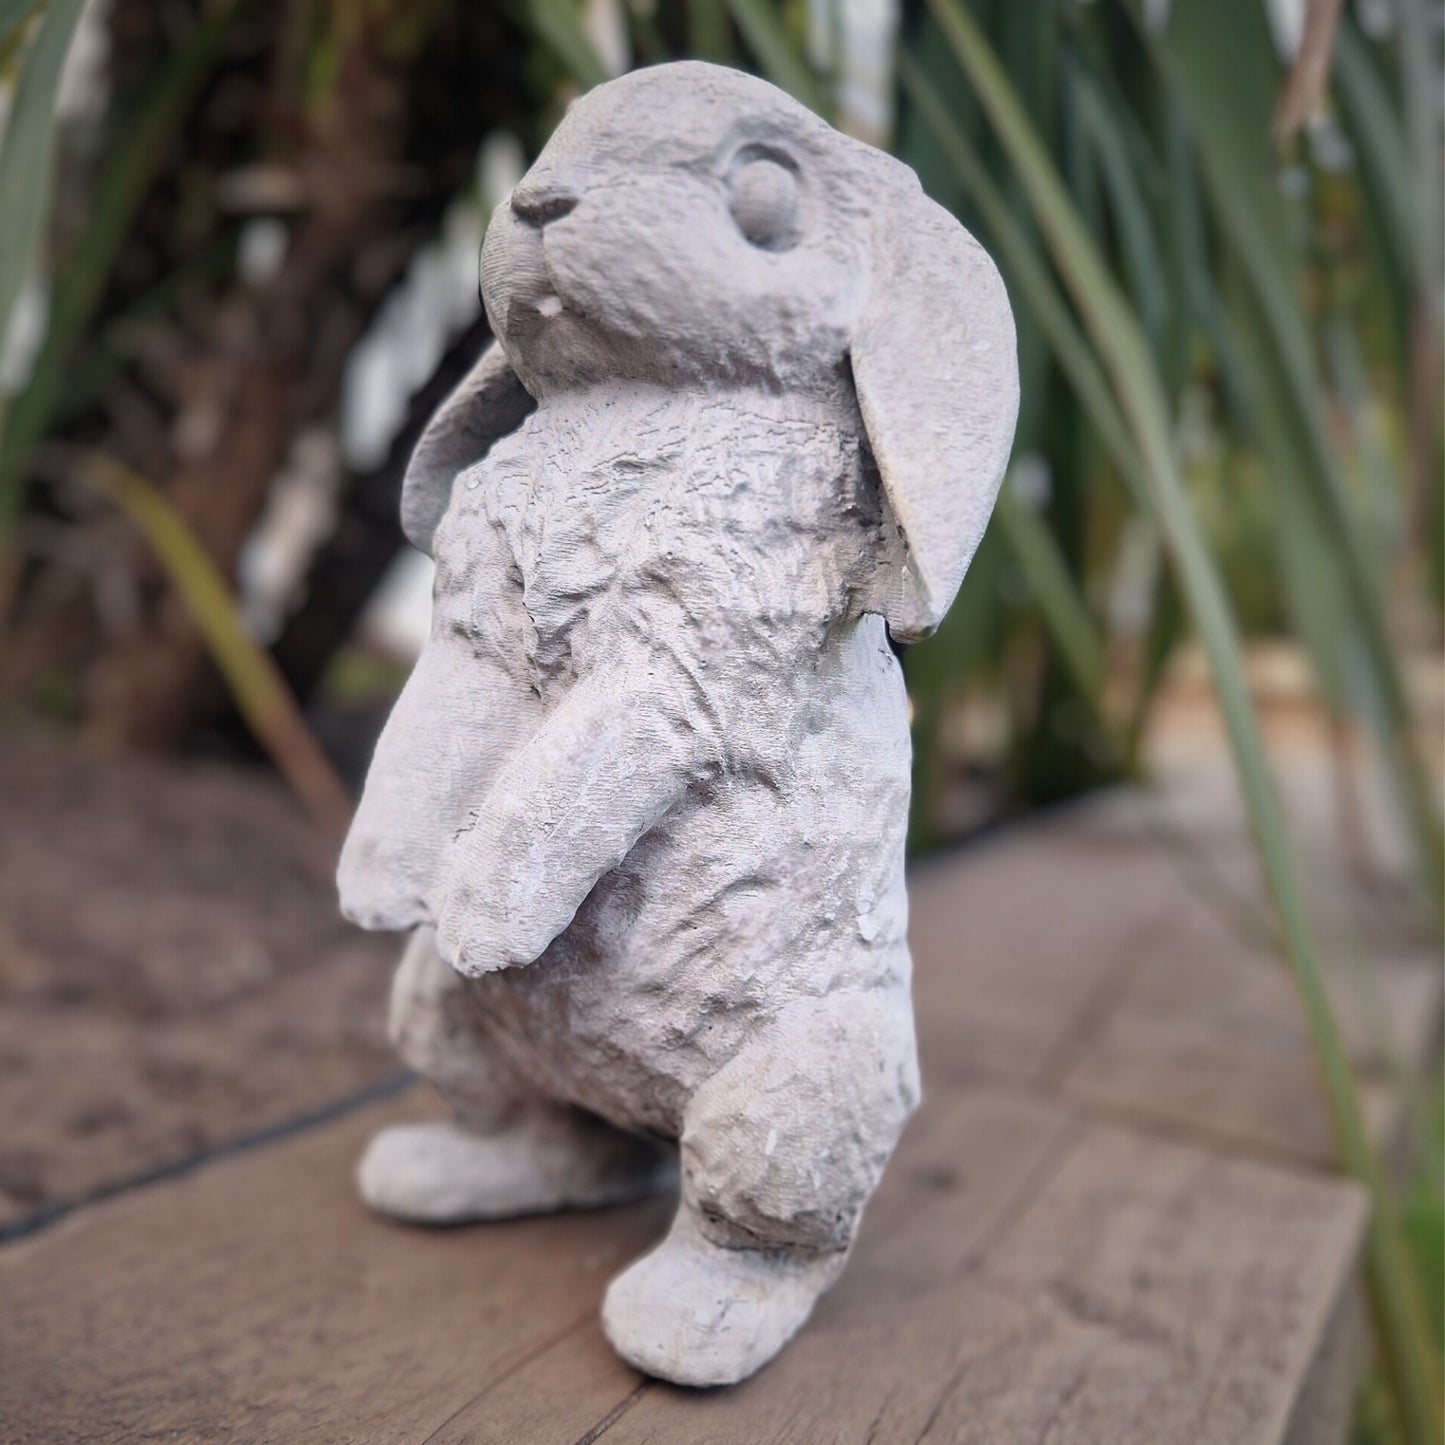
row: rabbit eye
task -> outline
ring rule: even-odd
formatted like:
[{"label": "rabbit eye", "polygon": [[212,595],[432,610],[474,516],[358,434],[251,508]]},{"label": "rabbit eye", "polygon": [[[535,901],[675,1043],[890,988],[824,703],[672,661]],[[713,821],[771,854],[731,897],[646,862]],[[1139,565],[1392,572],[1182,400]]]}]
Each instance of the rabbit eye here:
[{"label": "rabbit eye", "polygon": [[797,182],[790,169],[770,159],[760,158],[747,161],[734,173],[731,186],[731,213],[743,236],[753,245],[766,250],[786,250],[795,240],[794,229],[797,207]]}]

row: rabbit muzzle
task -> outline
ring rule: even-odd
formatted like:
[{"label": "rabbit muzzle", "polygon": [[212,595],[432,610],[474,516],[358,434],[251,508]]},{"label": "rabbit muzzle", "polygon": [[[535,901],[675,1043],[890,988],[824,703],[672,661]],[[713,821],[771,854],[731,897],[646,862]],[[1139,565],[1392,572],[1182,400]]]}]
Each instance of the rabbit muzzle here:
[{"label": "rabbit muzzle", "polygon": [[482,266],[483,289],[499,333],[515,342],[562,310],[546,265],[542,227],[523,221],[509,204],[495,211],[484,248]]},{"label": "rabbit muzzle", "polygon": [[548,262],[548,230],[571,215],[580,198],[572,192],[529,198],[525,193],[495,209],[487,230],[481,261],[482,290],[489,324],[535,394],[606,374],[606,366],[591,359],[598,345],[587,323],[569,305]]}]

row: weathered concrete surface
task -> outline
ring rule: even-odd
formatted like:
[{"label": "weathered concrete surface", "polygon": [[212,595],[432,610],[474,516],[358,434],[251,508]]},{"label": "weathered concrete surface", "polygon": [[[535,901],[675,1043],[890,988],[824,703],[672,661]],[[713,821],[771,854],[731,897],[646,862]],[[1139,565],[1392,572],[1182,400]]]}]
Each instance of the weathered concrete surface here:
[{"label": "weathered concrete surface", "polygon": [[404,1055],[455,1107],[455,1126],[379,1137],[360,1170],[364,1198],[384,1214],[413,1221],[468,1220],[616,1199],[629,1158],[640,1191],[656,1171],[635,1131],[681,1146],[681,1200],[675,1228],[609,1290],[603,1325],[625,1360],[674,1382],[710,1386],[744,1379],[783,1347],[842,1269],[860,1217],[918,1096],[903,869],[912,757],[901,667],[888,641],[923,637],[942,622],[987,524],[1011,448],[1019,392],[1014,324],[1001,278],[984,251],[901,162],[840,133],[768,83],[715,65],[685,62],[636,71],[580,97],[488,229],[480,271],[494,343],[421,440],[405,484],[404,524],[437,559],[432,634],[381,738],[339,870],[343,907],[365,927],[419,930],[404,964],[395,1025]]}]

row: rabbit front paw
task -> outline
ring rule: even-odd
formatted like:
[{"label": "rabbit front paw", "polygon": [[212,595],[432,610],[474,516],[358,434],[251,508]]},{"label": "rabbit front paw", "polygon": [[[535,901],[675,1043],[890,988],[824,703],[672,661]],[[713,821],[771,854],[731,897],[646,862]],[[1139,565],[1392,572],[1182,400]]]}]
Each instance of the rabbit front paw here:
[{"label": "rabbit front paw", "polygon": [[520,914],[516,907],[508,907],[495,880],[487,884],[453,886],[442,908],[437,923],[437,947],[443,959],[458,972],[473,977],[532,963],[546,948],[561,929]]}]

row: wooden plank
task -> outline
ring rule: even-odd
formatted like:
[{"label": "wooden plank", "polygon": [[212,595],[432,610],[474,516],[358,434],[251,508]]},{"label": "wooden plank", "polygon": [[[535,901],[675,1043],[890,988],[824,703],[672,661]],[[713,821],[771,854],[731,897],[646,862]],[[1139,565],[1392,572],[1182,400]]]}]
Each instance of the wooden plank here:
[{"label": "wooden plank", "polygon": [[[1216,1445],[1285,1440],[1297,1415],[1313,1407],[1298,1388],[1351,1279],[1363,1216],[1361,1200],[1342,1186],[1159,1143],[1105,1127],[1077,1127],[1032,1191],[985,1241],[958,1241],[950,1229],[911,1230],[905,1217],[888,1220],[891,1238],[908,1243],[914,1267],[900,1280],[891,1265],[871,1271],[860,1255],[858,1276],[827,1302],[814,1329],[768,1372],[736,1390],[696,1398],[660,1385],[641,1393],[607,1434],[610,1445],[696,1445],[719,1440],[915,1442],[1029,1445],[1155,1445],[1166,1439]],[[1342,1437],[1346,1415],[1324,1422],[1318,1445]]]},{"label": "wooden plank", "polygon": [[[542,1441],[911,1441],[1330,1445],[1342,1439],[1363,1337],[1357,1267],[1364,1210],[1358,1191],[1324,1171],[1332,1155],[1289,976],[1233,897],[1255,898],[1240,821],[1207,792],[1206,875],[1160,839],[1136,794],[1097,799],[920,868],[912,888],[918,1012],[927,1098],[871,1207],[851,1267],[803,1335],[763,1375],[735,1390],[695,1395],[638,1379],[605,1346],[595,1315],[606,1280],[664,1227],[669,1204],[458,1231],[419,1232],[376,1221],[354,1199],[350,1168],[366,1134],[383,1120],[431,1110],[420,1092],[95,1206],[0,1250],[0,1439],[15,1442],[159,1437],[195,1440]],[[288,961],[208,1000],[185,947],[162,952],[153,992],[176,985],[181,1005],[157,1018],[92,1009],[108,989],[90,961],[76,1011],[31,1009],[50,963],[98,946],[93,917],[34,967],[34,936],[0,948],[0,1123],[8,1147],[36,1110],[35,1148],[58,1116],[133,1092],[126,1129],[99,1128],[95,1178],[114,1178],[137,1158],[172,1158],[179,1138],[222,1139],[252,1098],[263,1117],[314,1103],[319,1080],[341,1088],[358,1053],[327,1051],[363,1017],[378,1031],[388,944],[375,972],[346,972],[349,942],[319,931],[338,951],[325,968]],[[1400,1131],[1393,1068],[1408,1074],[1438,1046],[1440,977],[1389,899],[1364,897],[1325,845],[1305,854],[1344,1026],[1382,1139]],[[286,894],[268,928],[296,930],[310,883]],[[122,865],[117,824],[94,855],[97,874]],[[215,880],[223,849],[199,840],[199,877]],[[70,1127],[63,1158],[79,1160],[84,1131]]]},{"label": "wooden plank", "polygon": [[[863,1236],[843,1282],[821,1303],[808,1327],[777,1363],[740,1391],[753,1402],[744,1416],[726,1421],[721,1433],[698,1438],[770,1440],[777,1421],[772,1390],[791,1403],[798,1392],[816,1397],[819,1372],[837,1374],[871,1360],[879,1371],[897,1364],[905,1340],[880,1347],[880,1337],[909,1326],[909,1302],[935,1289],[941,1250],[959,1268],[983,1251],[1034,1186],[1068,1127],[1059,1116],[1027,1101],[971,1089],[958,1097],[931,1100],[915,1119],[865,1222]],[[611,1420],[608,1435],[646,1395],[669,1398],[660,1440],[684,1433],[696,1404],[736,1393],[674,1391],[640,1378],[615,1361],[598,1331],[582,1331],[561,1340],[451,1421],[434,1445],[515,1440],[580,1441]],[[945,1333],[968,1313],[954,1304],[924,1334]],[[807,1415],[822,1433],[802,1438],[829,1439],[833,1414]]]},{"label": "wooden plank", "polygon": [[[924,1040],[936,1039],[940,1077],[1015,1083],[1066,1096],[1102,1118],[1133,1116],[1150,1127],[1327,1168],[1336,1158],[1328,1117],[1293,981],[1269,933],[1245,825],[1222,777],[1209,797],[1215,850],[1201,858],[1194,845],[1161,841],[1156,810],[1177,805],[1127,790],[1095,799],[919,869],[912,886],[918,1020]],[[1304,852],[1323,961],[1347,1047],[1360,1073],[1368,1118],[1378,1144],[1398,1158],[1406,1141],[1403,1081],[1416,1079],[1438,1054],[1445,987],[1432,942],[1391,896],[1363,887],[1342,870],[1333,839],[1318,839]],[[1197,812],[1203,804],[1188,790],[1181,806]]]},{"label": "wooden plank", "polygon": [[369,1109],[347,1120],[73,1215],[42,1234],[0,1250],[0,1351],[6,1388],[0,1392],[0,1438],[8,1442],[108,1440],[135,1434],[195,1441],[422,1440],[478,1391],[568,1329],[593,1327],[603,1282],[664,1223],[658,1207],[594,1216],[574,1215],[470,1231],[418,1231],[389,1225],[369,1215],[354,1196],[352,1162],[370,1130],[390,1118],[422,1111],[414,1103]]},{"label": "wooden plank", "polygon": [[910,877],[910,939],[915,959],[915,1005],[922,1039],[936,1039],[939,1080],[991,1079],[1036,1082],[1115,987],[1119,972],[1139,956],[1145,940],[1164,923],[1168,867],[1131,839],[1127,847],[1087,847],[1060,833],[1052,821],[1019,827],[977,846],[923,862]]},{"label": "wooden plank", "polygon": [[[1355,1187],[1195,1149],[1144,1141],[1130,1132],[1102,1128],[1081,1132],[1051,1187],[982,1264],[982,1279],[999,1290],[1055,1304],[1070,1325],[1119,1344],[1096,1363],[1086,1352],[1083,1379],[1073,1386],[1052,1423],[1056,1439],[1144,1444],[1162,1439],[1217,1442],[1286,1438],[1302,1401],[1298,1391],[1343,1299],[1352,1293],[1356,1248],[1367,1212]],[[1330,1425],[1342,1434],[1343,1418]]]},{"label": "wooden plank", "polygon": [[[573,1332],[591,1350],[606,1351],[595,1316],[605,1281],[662,1228],[669,1204],[469,1230],[427,1232],[391,1226],[368,1215],[353,1196],[350,1164],[367,1131],[396,1111],[379,1110],[90,1210],[0,1252],[0,1353],[7,1385],[0,1403],[0,1439],[102,1438],[106,1430],[167,1429],[201,1440],[224,1431],[231,1440],[359,1438],[382,1441],[422,1439],[550,1343]],[[965,1194],[979,1230],[1006,1208],[1019,1182],[1051,1147],[1056,1124],[1030,1104],[1008,1101],[980,1110],[972,1129],[991,1166],[971,1172]],[[894,1187],[917,1196],[918,1218],[926,1222],[946,1193],[936,1184],[908,1190],[906,1162]],[[879,1240],[895,1263],[908,1259],[907,1240]]]},{"label": "wooden plank", "polygon": [[141,1430],[195,1440],[358,1439],[393,1441],[579,1440],[611,1417],[611,1440],[862,1440],[996,1440],[1279,1442],[1298,1407],[1309,1360],[1356,1265],[1363,1209],[1352,1187],[1082,1123],[1049,1106],[978,1088],[942,1089],[918,1115],[871,1211],[851,1269],[792,1348],[759,1378],[736,1390],[697,1395],[641,1383],[610,1356],[594,1318],[604,1281],[662,1225],[667,1205],[467,1230],[416,1232],[370,1219],[350,1195],[349,1160],[383,1109],[88,1211],[0,1253],[5,1379],[0,1439],[106,1439]]},{"label": "wooden plank", "polygon": [[[1077,1054],[1060,1081],[1064,1094],[1086,1105],[1102,1107],[1242,1148],[1328,1167],[1337,1155],[1310,1041],[1292,979],[1276,953],[1223,934],[1213,919],[1179,908],[1177,922],[1152,945],[1123,983],[1110,1011],[1078,1045]],[[1345,1038],[1361,1074],[1367,1114],[1376,1142],[1394,1149],[1403,1123],[1400,1091],[1389,1079],[1391,1056],[1405,1075],[1417,1077],[1434,1047],[1422,1021],[1440,1016],[1440,974],[1409,959],[1352,972],[1336,956],[1330,976]]]},{"label": "wooden plank", "polygon": [[[1308,1378],[1309,1363],[1355,1298],[1349,1282],[1363,1216],[1360,1200],[1332,1185],[1138,1139],[1120,1131],[1064,1126],[1070,1145],[1050,1151],[1058,1170],[1036,1170],[1008,1213],[980,1234],[964,1197],[947,1202],[926,1227],[909,1217],[908,1185],[882,1194],[846,1281],[822,1304],[809,1330],[765,1373],[737,1389],[700,1395],[607,1375],[588,1340],[568,1337],[508,1380],[508,1401],[529,1402],[534,1433],[510,1435],[512,1413],[480,1405],[455,1421],[445,1441],[594,1439],[599,1426],[616,1445],[699,1445],[720,1441],[925,1441],[1155,1445],[1163,1439],[1225,1445],[1292,1438],[1320,1445],[1342,1438],[1348,1415],[1331,1374]],[[587,1397],[556,1406],[561,1416],[536,1414],[554,1380],[593,1382]],[[931,1167],[944,1169],[966,1142],[938,1128]],[[1153,1184],[1140,1199],[1133,1184],[1147,1174]]]},{"label": "wooden plank", "polygon": [[338,916],[332,879],[334,852],[275,784],[239,768],[96,758],[7,735],[0,757],[0,1143],[0,1228],[252,1131],[264,1130],[397,1073],[398,1064],[384,1040],[385,998],[398,944],[351,929]]}]

